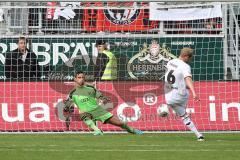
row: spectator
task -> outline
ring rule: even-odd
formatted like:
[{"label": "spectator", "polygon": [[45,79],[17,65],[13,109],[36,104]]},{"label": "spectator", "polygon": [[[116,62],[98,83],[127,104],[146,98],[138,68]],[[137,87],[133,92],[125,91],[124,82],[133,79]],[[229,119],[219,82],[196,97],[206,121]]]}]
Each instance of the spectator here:
[{"label": "spectator", "polygon": [[218,34],[221,32],[217,29],[221,29],[222,27],[221,21],[216,18],[212,18],[205,21],[205,28],[209,30],[205,33],[210,34]]},{"label": "spectator", "polygon": [[176,28],[180,29],[179,30],[178,34],[192,34],[192,30],[189,26],[189,25],[188,21],[177,21],[176,24]]},{"label": "spectator", "polygon": [[20,37],[18,40],[18,48],[14,50],[6,55],[5,68],[5,75],[7,79],[16,80],[28,80],[33,79],[40,78],[40,72],[39,74],[40,68],[38,64],[37,57],[37,56],[26,47],[26,41],[27,41],[25,37]]},{"label": "spectator", "polygon": [[96,45],[98,52],[98,56],[96,62],[96,64],[94,68],[94,76],[95,80],[113,80],[117,79],[117,60],[115,56],[111,51],[107,50],[106,42],[102,40],[97,40]]}]

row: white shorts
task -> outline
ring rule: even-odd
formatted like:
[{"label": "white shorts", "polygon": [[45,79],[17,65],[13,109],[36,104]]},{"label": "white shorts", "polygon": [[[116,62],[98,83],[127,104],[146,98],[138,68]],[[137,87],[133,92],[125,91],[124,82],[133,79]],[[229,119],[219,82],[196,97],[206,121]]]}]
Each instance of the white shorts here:
[{"label": "white shorts", "polygon": [[171,91],[165,94],[165,98],[167,105],[171,107],[176,113],[179,116],[184,116],[186,112],[186,108],[188,100],[189,95],[188,91],[186,95],[180,95],[177,89],[172,89]]}]

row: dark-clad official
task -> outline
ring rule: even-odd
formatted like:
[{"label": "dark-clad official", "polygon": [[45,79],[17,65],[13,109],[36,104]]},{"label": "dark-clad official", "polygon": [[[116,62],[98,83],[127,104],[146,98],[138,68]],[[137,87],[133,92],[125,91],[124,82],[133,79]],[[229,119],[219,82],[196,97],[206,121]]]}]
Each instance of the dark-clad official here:
[{"label": "dark-clad official", "polygon": [[117,78],[117,60],[115,56],[112,52],[107,49],[106,42],[102,40],[98,40],[96,41],[96,45],[98,52],[98,56],[96,62],[96,64],[94,68],[94,77],[96,81],[103,80],[116,80]]},{"label": "dark-clad official", "polygon": [[7,79],[15,80],[19,81],[20,80],[28,80],[32,79],[34,80],[40,78],[40,67],[39,67],[36,54],[27,49],[26,45],[26,41],[27,41],[25,37],[20,37],[18,40],[18,48],[14,50],[10,53],[6,54],[5,67],[5,75]]}]

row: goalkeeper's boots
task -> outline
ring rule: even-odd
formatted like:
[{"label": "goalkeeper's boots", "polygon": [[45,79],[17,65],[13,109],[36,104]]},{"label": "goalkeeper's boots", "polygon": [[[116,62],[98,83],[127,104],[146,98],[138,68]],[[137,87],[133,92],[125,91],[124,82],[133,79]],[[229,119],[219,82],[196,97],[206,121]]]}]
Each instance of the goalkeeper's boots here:
[{"label": "goalkeeper's boots", "polygon": [[203,136],[199,136],[201,137],[198,137],[197,141],[205,141],[205,140]]},{"label": "goalkeeper's boots", "polygon": [[140,135],[144,134],[143,133],[143,131],[136,129],[134,129],[133,134]]},{"label": "goalkeeper's boots", "polygon": [[94,131],[94,136],[99,136],[103,135],[103,132],[100,130],[96,130],[98,131]]}]

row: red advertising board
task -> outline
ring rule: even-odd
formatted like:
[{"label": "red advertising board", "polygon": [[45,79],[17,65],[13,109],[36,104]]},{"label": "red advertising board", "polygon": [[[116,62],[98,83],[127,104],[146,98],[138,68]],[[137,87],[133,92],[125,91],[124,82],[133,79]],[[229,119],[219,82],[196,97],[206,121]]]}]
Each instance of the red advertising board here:
[{"label": "red advertising board", "polygon": [[[73,87],[73,83],[47,82],[0,82],[1,91],[0,104],[0,131],[62,131],[66,130],[64,119],[62,113],[62,105],[61,101],[66,98],[68,91]],[[172,111],[170,116],[166,118],[162,118],[157,115],[157,108],[164,103],[163,86],[161,82],[133,82],[101,82],[97,84],[97,88],[101,90],[106,95],[110,97],[113,103],[112,113],[117,116],[123,121],[128,120],[130,125],[143,130],[156,131],[165,131],[186,130],[180,119],[176,117]],[[195,86],[196,90],[199,94],[201,101],[197,103],[190,99],[188,106],[188,111],[196,125],[201,130],[207,131],[230,130],[240,130],[240,86],[239,82],[195,82]],[[89,130],[86,126],[80,122],[77,116],[77,111],[75,110],[69,130]],[[98,124],[105,131],[122,130],[118,128],[108,125]]]}]

